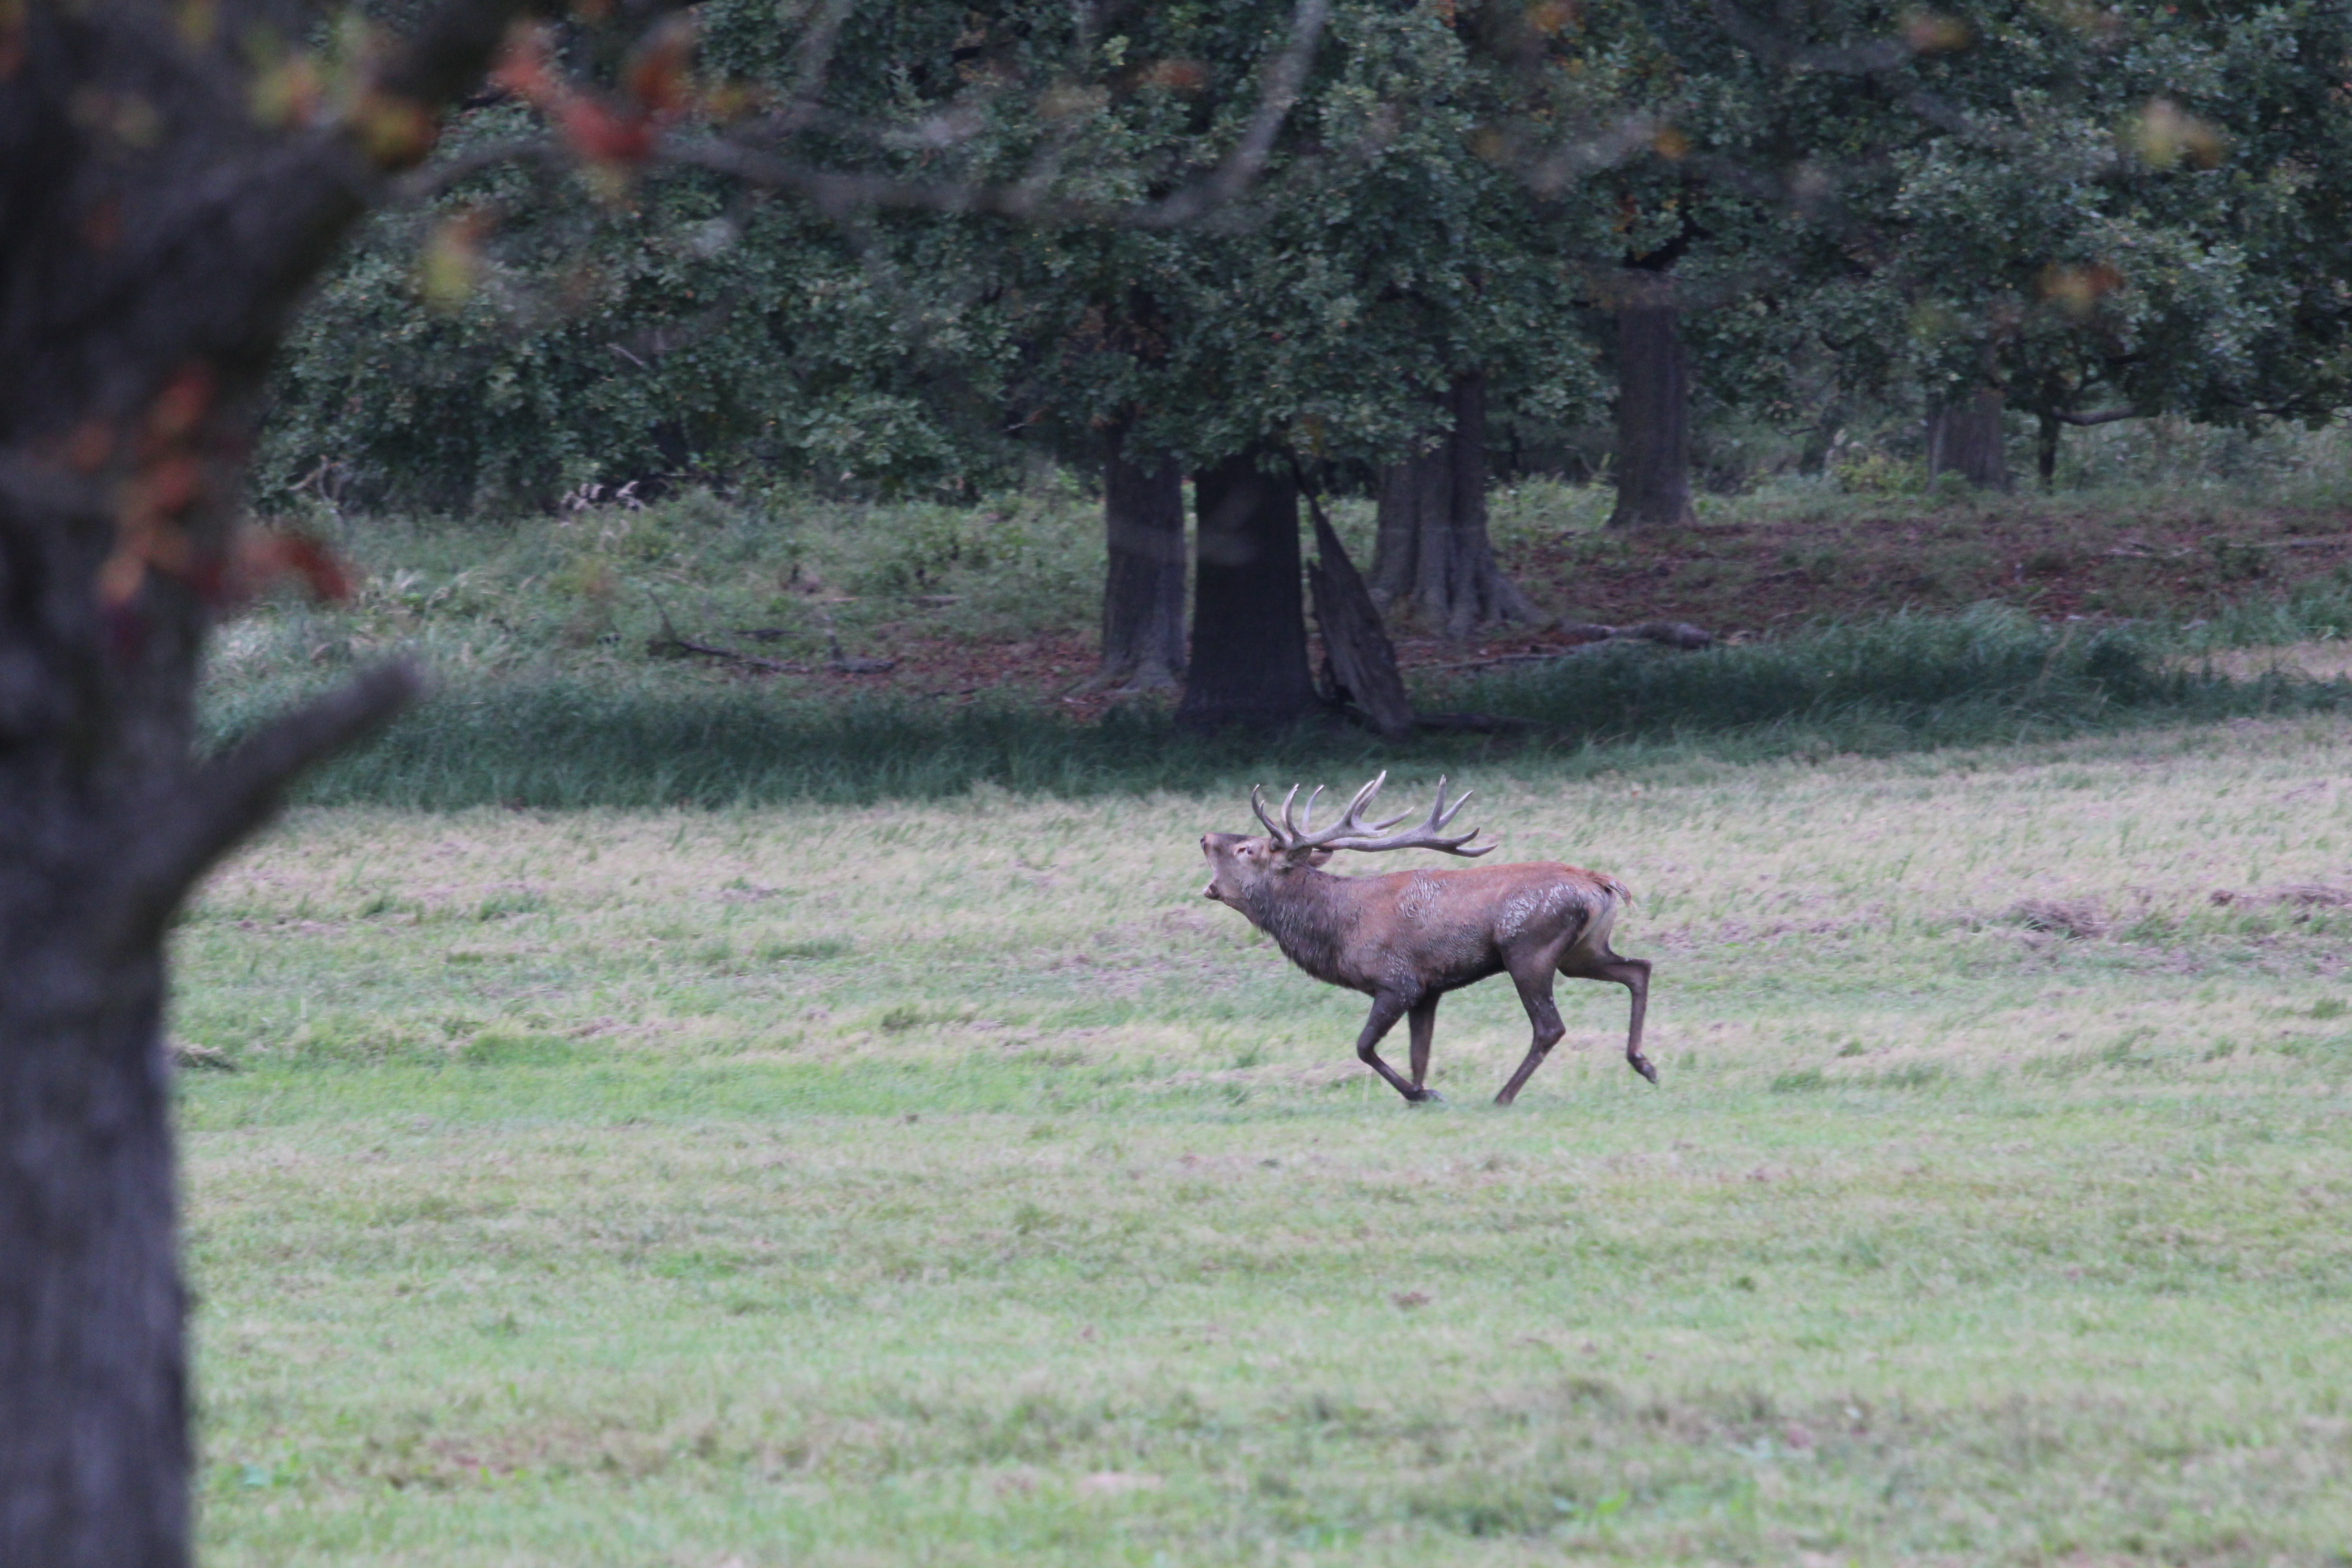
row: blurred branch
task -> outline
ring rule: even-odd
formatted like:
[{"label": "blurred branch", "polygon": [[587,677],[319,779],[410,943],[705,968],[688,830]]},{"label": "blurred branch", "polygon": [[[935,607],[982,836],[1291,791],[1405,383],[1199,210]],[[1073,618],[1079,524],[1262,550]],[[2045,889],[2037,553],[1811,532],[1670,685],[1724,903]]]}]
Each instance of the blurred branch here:
[{"label": "blurred branch", "polygon": [[413,205],[427,201],[475,175],[509,163],[552,161],[562,152],[558,142],[546,135],[504,139],[488,143],[445,161],[413,171],[392,183],[387,200],[394,205]]},{"label": "blurred branch", "polygon": [[1969,134],[1977,129],[1969,118],[1948,100],[1906,79],[1899,69],[1928,51],[1907,36],[1843,45],[1811,45],[1794,40],[1786,30],[1759,22],[1733,0],[1715,0],[1713,14],[1733,41],[1775,68],[1793,72],[1870,77],[1920,119],[1951,134]]},{"label": "blurred branch", "polygon": [[1808,45],[1793,41],[1782,32],[1752,19],[1734,0],[1715,0],[1714,14],[1728,37],[1765,62],[1781,69],[1849,75],[1876,75],[1909,61],[1917,51],[1906,39],[1889,38],[1868,43],[1834,46]]},{"label": "blurred branch", "polygon": [[[827,0],[795,49],[798,72],[786,107],[732,134],[662,133],[653,143],[655,163],[709,171],[798,196],[831,218],[873,208],[992,214],[1030,221],[1092,222],[1155,228],[1181,226],[1234,199],[1261,174],[1283,123],[1300,94],[1328,18],[1330,0],[1299,0],[1284,47],[1265,72],[1256,105],[1240,142],[1212,174],[1157,202],[1128,207],[1058,200],[1050,195],[1067,154],[1069,135],[1045,140],[1019,180],[930,179],[820,165],[793,156],[777,146],[804,129],[830,129],[887,147],[949,146],[976,130],[976,109],[953,104],[918,127],[863,126],[843,121],[819,102],[851,0]],[[454,93],[486,68],[509,19],[537,5],[536,0],[449,0],[411,47],[410,59],[385,71],[383,80],[394,90],[415,94],[429,88]],[[489,143],[400,179],[392,198],[405,205],[428,200],[474,174],[509,162],[554,157],[563,150],[558,140],[538,135]],[[677,0],[646,0],[656,10],[676,8]],[[498,35],[483,42],[492,14],[499,17]],[[477,50],[470,78],[457,64]]]},{"label": "blurred branch", "polygon": [[174,781],[167,800],[153,811],[121,866],[122,941],[143,940],[147,925],[163,921],[205,870],[275,814],[287,790],[301,773],[335,752],[379,731],[424,692],[424,679],[415,665],[397,660],[365,671],[350,682],[273,720],[231,751]]},{"label": "blurred branch", "polygon": [[[1329,0],[1302,0],[1293,16],[1286,44],[1266,70],[1251,122],[1238,144],[1213,174],[1158,202],[1129,209],[1057,200],[1047,194],[1058,173],[1065,146],[1048,142],[1021,180],[1007,184],[973,180],[929,180],[823,167],[728,136],[699,138],[672,133],[659,138],[656,155],[663,162],[724,174],[751,184],[796,195],[831,217],[871,208],[989,213],[1032,221],[1105,222],[1140,227],[1179,227],[1233,200],[1260,174],[1282,125],[1303,87],[1328,13]],[[772,117],[761,128],[772,134],[810,123],[823,111],[804,97],[781,117]]]},{"label": "blurred branch", "polygon": [[[671,133],[658,139],[655,154],[660,162],[724,174],[753,184],[798,195],[830,217],[866,208],[890,208],[952,212],[984,212],[1027,218],[1039,217],[1046,205],[1030,190],[974,181],[921,181],[884,174],[845,173],[759,151],[726,138],[694,139]],[[1079,210],[1074,205],[1062,209],[1076,216]]]},{"label": "blurred branch", "polygon": [[1267,73],[1251,125],[1231,155],[1211,176],[1147,209],[1135,220],[1140,227],[1176,227],[1234,198],[1256,177],[1269,153],[1274,140],[1303,86],[1329,10],[1328,0],[1302,0],[1293,16],[1289,40]]},{"label": "blurred branch", "polygon": [[456,100],[480,83],[503,43],[509,25],[520,16],[542,7],[530,0],[443,0],[427,13],[422,24],[377,73],[376,83],[382,91],[436,108]]},{"label": "blurred branch", "polygon": [[794,47],[796,69],[792,92],[780,120],[786,132],[801,128],[822,110],[821,100],[829,75],[839,32],[855,0],[826,0],[823,9]]}]

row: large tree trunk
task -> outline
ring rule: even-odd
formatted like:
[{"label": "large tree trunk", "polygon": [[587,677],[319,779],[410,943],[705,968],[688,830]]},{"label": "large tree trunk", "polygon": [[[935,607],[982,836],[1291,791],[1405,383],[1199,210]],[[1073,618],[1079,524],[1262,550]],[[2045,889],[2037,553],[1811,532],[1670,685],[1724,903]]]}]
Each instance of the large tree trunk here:
[{"label": "large tree trunk", "polygon": [[[208,867],[266,820],[301,768],[383,721],[415,694],[415,675],[390,668],[281,719],[223,758],[197,754],[193,705],[202,644],[224,583],[236,570],[236,501],[264,373],[293,302],[388,171],[424,154],[433,107],[479,79],[515,6],[494,0],[448,0],[354,85],[352,131],[263,124],[244,83],[251,42],[285,20],[274,4],[225,0],[199,31],[147,5],[30,0],[0,19],[0,1563],[43,1568],[179,1568],[188,1561],[188,1405],[164,1042],[164,936],[173,913]],[[138,106],[164,133],[132,135],[90,103]]]},{"label": "large tree trunk", "polygon": [[152,940],[121,954],[93,951],[78,888],[53,881],[93,873],[54,845],[46,858],[10,832],[10,874],[0,892],[0,1563],[88,1565],[176,1563],[184,1560],[187,1522],[186,1376],[174,1236],[173,1163],[168,1124],[167,1073],[159,1026],[163,990],[161,953]]},{"label": "large tree trunk", "polygon": [[1181,470],[1173,455],[1166,452],[1128,453],[1124,429],[1113,431],[1106,458],[1104,502],[1108,558],[1103,609],[1101,660],[1091,686],[1138,691],[1174,689],[1184,669],[1185,545]]},{"label": "large tree trunk", "polygon": [[2011,489],[2011,478],[2006,466],[2002,430],[2003,395],[1996,389],[1984,389],[1967,398],[1929,407],[1925,425],[1929,474],[1955,473],[1977,488],[2005,491]]},{"label": "large tree trunk", "polygon": [[1678,335],[1679,309],[1654,289],[1639,292],[1618,310],[1617,499],[1607,526],[1619,529],[1686,526],[1696,521],[1690,493],[1689,393],[1686,355]]},{"label": "large tree trunk", "polygon": [[1452,429],[1430,449],[1391,466],[1382,472],[1376,551],[1370,585],[1375,604],[1385,609],[1406,605],[1424,624],[1457,639],[1479,626],[1500,621],[1539,622],[1545,618],[1503,574],[1495,560],[1487,529],[1485,378],[1475,370],[1455,377],[1444,402]]},{"label": "large tree trunk", "polygon": [[1196,557],[1192,635],[1186,688],[1177,716],[1180,726],[1204,732],[1230,728],[1273,729],[1297,723],[1318,710],[1305,633],[1296,483],[1290,474],[1270,472],[1261,463],[1262,450],[1249,450],[1195,473]]}]

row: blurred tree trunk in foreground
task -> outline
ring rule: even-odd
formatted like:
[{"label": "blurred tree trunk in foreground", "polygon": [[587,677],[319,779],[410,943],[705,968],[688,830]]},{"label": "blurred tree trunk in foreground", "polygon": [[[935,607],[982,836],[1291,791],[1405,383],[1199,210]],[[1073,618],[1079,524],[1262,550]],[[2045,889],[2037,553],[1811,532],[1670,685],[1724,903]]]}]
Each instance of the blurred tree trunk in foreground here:
[{"label": "blurred tree trunk in foreground", "polygon": [[[399,43],[378,36],[353,64],[331,67],[295,52],[314,16],[268,0],[180,10],[127,0],[22,0],[0,9],[0,1563],[37,1568],[180,1568],[189,1558],[187,1386],[165,1040],[165,931],[204,871],[262,824],[304,767],[383,723],[415,694],[418,678],[404,666],[381,669],[265,726],[225,756],[199,752],[194,703],[203,642],[221,606],[267,565],[236,513],[265,371],[306,286],[395,172],[431,150],[436,109],[480,80],[516,8],[509,0],[446,0]],[[283,557],[331,588],[332,561],[283,541]],[[281,71],[329,70],[328,90],[304,97]]]}]

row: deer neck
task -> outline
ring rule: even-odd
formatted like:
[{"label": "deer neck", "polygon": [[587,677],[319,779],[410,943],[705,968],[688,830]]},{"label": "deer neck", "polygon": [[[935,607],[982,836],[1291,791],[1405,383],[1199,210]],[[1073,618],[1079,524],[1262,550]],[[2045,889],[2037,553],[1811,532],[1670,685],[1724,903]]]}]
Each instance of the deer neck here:
[{"label": "deer neck", "polygon": [[1338,983],[1343,948],[1353,921],[1352,881],[1303,867],[1275,884],[1261,884],[1245,911],[1255,925],[1269,934],[1291,961],[1318,978]]}]

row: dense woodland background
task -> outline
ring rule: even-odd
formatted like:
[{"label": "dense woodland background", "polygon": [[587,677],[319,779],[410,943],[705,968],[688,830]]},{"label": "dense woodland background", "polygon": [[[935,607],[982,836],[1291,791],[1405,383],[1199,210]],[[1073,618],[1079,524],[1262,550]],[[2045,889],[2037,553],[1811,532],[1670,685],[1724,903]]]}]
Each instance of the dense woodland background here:
[{"label": "dense woodland background", "polygon": [[[1334,6],[1250,189],[1195,222],[1090,222],[1106,203],[1150,204],[1215,163],[1249,113],[1287,11],[1254,8],[843,12],[814,130],[829,156],[877,184],[794,200],[691,155],[626,173],[551,156],[528,91],[493,89],[457,116],[424,201],[376,217],[303,313],[275,377],[251,486],[263,510],[341,524],[369,515],[520,518],[640,504],[697,489],[788,536],[801,519],[870,503],[862,527],[919,532],[894,506],[963,506],[1072,483],[1105,508],[1097,649],[1097,685],[1129,693],[1184,688],[1192,728],[1293,723],[1333,703],[1376,708],[1297,633],[1296,486],[1376,503],[1376,525],[1350,550],[1393,638],[1682,620],[1717,633],[1782,630],[1794,619],[2036,597],[2044,615],[2200,613],[2199,585],[2077,582],[2090,559],[2197,557],[2259,592],[2332,572],[2338,553],[2230,556],[2231,531],[2183,524],[2085,544],[2064,521],[1984,530],[1996,566],[1911,558],[1916,530],[1851,528],[1855,510],[1926,517],[1972,494],[2190,485],[2246,496],[2334,471],[2332,424],[2352,393],[2352,206],[2344,96],[2352,21],[2333,5],[2102,7],[2031,3],[1943,13],[1821,5],[1764,16],[1714,4]],[[789,98],[804,66],[756,5],[702,6],[696,61],[735,112]],[[1486,496],[1532,479],[1595,487],[1631,544],[1606,561],[1565,525],[1497,555]],[[1685,535],[1706,500],[1762,499],[1776,521],[1735,541]],[[1748,596],[1641,590],[1701,557]],[[585,38],[558,45],[597,70]]]},{"label": "dense woodland background", "polygon": [[[1109,435],[1202,468],[1253,441],[1290,445],[1359,490],[1462,422],[1454,383],[1479,376],[1491,476],[1623,477],[1613,410],[1629,386],[1655,419],[1687,397],[1692,479],[1718,493],[1794,474],[1883,483],[1873,464],[1962,467],[1928,429],[1999,399],[2013,462],[2057,477],[2068,429],[2084,421],[2169,415],[2239,430],[2331,417],[2347,401],[2346,20],[2336,6],[1985,5],[1950,16],[1822,5],[1767,23],[1722,5],[1337,6],[1255,186],[1211,221],[1179,228],[1088,226],[1071,214],[816,208],[700,167],[654,168],[631,180],[550,160],[516,94],[485,93],[453,122],[431,200],[375,219],[303,315],[278,374],[255,484],[268,502],[310,489],[358,507],[498,511],[547,508],[588,485],[803,482],[830,495],[969,497],[1043,464],[1099,470]],[[1145,196],[1213,159],[1245,112],[1286,11],[1244,6],[1073,13],[1017,7],[848,12],[824,83],[837,153],[874,170],[921,174],[951,145],[959,177],[1069,177],[1084,158],[1083,199]],[[784,98],[799,64],[761,5],[703,5],[698,67],[751,105]],[[1050,101],[995,89],[1050,68],[1074,79]],[[1645,388],[1664,357],[1681,360],[1680,387]],[[1626,327],[1660,310],[1672,319],[1664,339]],[[942,100],[956,110],[884,132]]]}]

